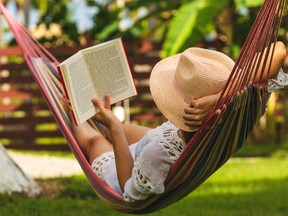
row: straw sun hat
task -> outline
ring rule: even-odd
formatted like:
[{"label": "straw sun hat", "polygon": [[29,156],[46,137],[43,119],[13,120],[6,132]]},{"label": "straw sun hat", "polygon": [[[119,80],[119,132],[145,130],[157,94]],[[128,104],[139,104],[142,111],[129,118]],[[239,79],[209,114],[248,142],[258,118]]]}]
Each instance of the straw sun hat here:
[{"label": "straw sun hat", "polygon": [[188,106],[190,102],[193,98],[200,98],[208,95],[215,94],[222,90],[230,74],[234,65],[234,61],[224,54],[217,51],[199,48],[190,48],[181,53],[164,59],[156,64],[152,71],[150,79],[150,88],[152,96],[157,106],[166,118],[179,128],[185,131],[191,132],[195,130],[185,125],[183,121],[184,108]]}]

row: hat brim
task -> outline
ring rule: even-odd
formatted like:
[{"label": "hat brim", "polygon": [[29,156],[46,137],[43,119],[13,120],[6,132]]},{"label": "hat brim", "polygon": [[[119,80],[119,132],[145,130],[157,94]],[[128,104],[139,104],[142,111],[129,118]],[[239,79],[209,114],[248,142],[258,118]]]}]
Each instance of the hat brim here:
[{"label": "hat brim", "polygon": [[183,117],[184,113],[184,108],[188,106],[188,105],[180,95],[175,90],[173,86],[173,81],[175,73],[181,54],[177,54],[166,58],[157,63],[154,67],[151,73],[150,80],[150,90],[153,98],[157,106],[164,116],[170,121],[177,127],[185,131],[190,132],[197,130],[197,129],[189,127],[185,125]]}]

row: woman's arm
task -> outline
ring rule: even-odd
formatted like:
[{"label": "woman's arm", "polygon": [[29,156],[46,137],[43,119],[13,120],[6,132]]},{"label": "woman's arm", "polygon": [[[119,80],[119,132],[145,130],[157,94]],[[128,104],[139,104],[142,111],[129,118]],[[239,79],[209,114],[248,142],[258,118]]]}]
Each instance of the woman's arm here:
[{"label": "woman's arm", "polygon": [[[122,128],[125,134],[125,136],[129,145],[133,144],[139,141],[148,131],[152,129],[152,128],[144,126],[134,124],[130,124],[122,123]],[[111,136],[109,130],[104,127],[103,129],[107,139],[110,140],[111,140]]]},{"label": "woman's arm", "polygon": [[[286,48],[284,44],[280,41],[277,41],[275,45],[275,49],[272,60],[271,61],[271,69],[269,75],[270,76],[268,76],[269,68],[269,64],[265,62],[264,63],[264,59],[261,61],[260,66],[256,72],[257,73],[255,78],[256,79],[252,81],[255,83],[261,83],[261,70],[264,66],[264,73],[262,77],[263,78],[268,77],[268,79],[275,79],[277,76],[283,64],[286,57]],[[271,58],[272,52],[270,50],[268,59]],[[264,50],[264,56],[267,51],[267,49]],[[271,49],[273,49],[273,43],[271,46]]]},{"label": "woman's arm", "polygon": [[[192,100],[190,104],[184,109],[184,113],[183,117],[186,125],[192,128],[197,128],[204,122],[206,118],[212,110],[216,105],[220,96],[221,92],[214,95],[210,95],[197,99]],[[269,79],[276,78],[284,61],[286,57],[286,47],[282,42],[278,41],[275,46],[275,50],[271,64],[271,69],[269,75]],[[264,62],[262,61],[258,70],[255,71],[256,75],[255,79],[252,81],[255,83],[259,83],[261,78],[261,74],[260,73],[263,66]],[[269,65],[266,64],[262,78],[265,78],[268,74]],[[270,47],[273,48],[273,45]],[[267,50],[263,51],[266,52]]]},{"label": "woman's arm", "polygon": [[128,143],[123,129],[122,124],[118,119],[113,113],[110,108],[110,98],[107,94],[105,97],[105,106],[102,105],[99,100],[95,99],[92,100],[93,103],[99,110],[95,116],[95,119],[106,126],[110,133],[110,142],[112,143],[115,156],[116,166],[118,179],[120,187],[124,192],[124,187],[127,180],[132,176],[133,160],[132,156],[130,152]]},{"label": "woman's arm", "polygon": [[197,99],[193,99],[188,106],[184,109],[184,113],[183,118],[186,125],[192,128],[199,128],[210,113],[217,103],[222,91],[219,92],[219,93],[202,97],[202,98]]}]

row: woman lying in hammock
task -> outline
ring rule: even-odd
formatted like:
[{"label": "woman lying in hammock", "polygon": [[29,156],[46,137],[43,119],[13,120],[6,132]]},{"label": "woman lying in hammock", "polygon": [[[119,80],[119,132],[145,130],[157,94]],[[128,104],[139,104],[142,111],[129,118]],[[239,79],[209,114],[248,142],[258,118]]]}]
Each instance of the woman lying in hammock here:
[{"label": "woman lying in hammock", "polygon": [[[108,95],[105,96],[105,103],[101,104],[95,97],[92,101],[99,110],[95,117],[97,121],[105,125],[106,137],[98,132],[87,123],[77,126],[73,125],[73,131],[81,149],[88,159],[93,169],[98,176],[120,194],[129,202],[146,199],[150,194],[161,194],[164,190],[164,183],[170,168],[177,159],[197,129],[214,107],[234,65],[233,61],[227,56],[219,52],[197,48],[190,48],[180,54],[169,57],[159,62],[153,69],[150,80],[151,93],[155,102],[168,121],[155,129],[134,125],[122,124],[110,110],[110,99]],[[286,48],[281,42],[277,42],[270,73],[269,78],[274,80],[269,87],[270,91],[288,84],[287,75],[279,72],[286,55]],[[255,83],[259,81],[260,75],[256,76]]]}]

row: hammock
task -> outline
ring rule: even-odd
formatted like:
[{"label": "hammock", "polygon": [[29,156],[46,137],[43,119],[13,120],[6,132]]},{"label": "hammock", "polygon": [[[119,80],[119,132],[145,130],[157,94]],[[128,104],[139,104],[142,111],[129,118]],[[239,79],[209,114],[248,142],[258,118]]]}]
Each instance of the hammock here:
[{"label": "hammock", "polygon": [[[0,5],[0,10],[10,27],[37,82],[63,134],[67,140],[69,146],[81,166],[91,185],[99,197],[109,206],[119,211],[129,213],[139,214],[152,212],[163,208],[178,201],[190,193],[200,185],[230,158],[232,154],[242,147],[249,133],[264,112],[266,105],[268,76],[261,79],[261,83],[251,83],[255,78],[251,72],[257,68],[263,76],[264,67],[259,69],[261,60],[264,60],[271,68],[271,59],[275,48],[273,44],[276,41],[282,17],[285,0],[266,0],[263,5],[249,34],[233,69],[230,77],[215,108],[207,118],[205,122],[193,137],[177,161],[172,167],[165,182],[165,193],[158,195],[151,195],[148,199],[131,203],[125,202],[122,197],[99,178],[94,173],[78,145],[70,128],[70,123],[58,100],[62,95],[62,87],[56,67],[59,62],[39,43],[30,36],[28,31],[9,14],[1,2]],[[225,104],[226,110],[221,114],[222,122],[219,124],[215,114],[218,109],[223,110]],[[263,52],[266,46],[272,53]]]}]

